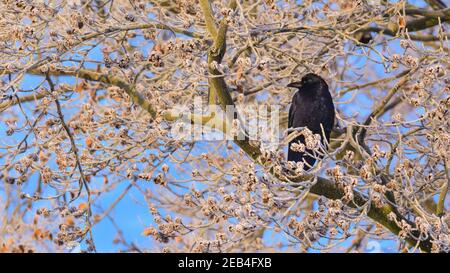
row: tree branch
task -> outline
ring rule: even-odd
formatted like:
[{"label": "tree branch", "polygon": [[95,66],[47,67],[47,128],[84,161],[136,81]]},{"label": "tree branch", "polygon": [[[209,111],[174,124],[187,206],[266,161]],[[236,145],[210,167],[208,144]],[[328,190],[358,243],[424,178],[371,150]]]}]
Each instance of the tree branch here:
[{"label": "tree branch", "polygon": [[210,5],[209,0],[200,0],[199,3],[203,12],[205,21],[206,27],[213,40],[215,40],[217,35],[217,28],[213,17],[213,13]]},{"label": "tree branch", "polygon": [[[417,14],[424,15],[425,17],[418,19],[413,20],[406,23],[405,28],[410,32],[414,32],[419,31],[433,27],[439,24],[439,21],[446,22],[450,21],[450,9],[448,9],[437,11],[428,11],[416,9],[407,9],[412,14]],[[368,27],[362,30],[363,31],[376,32],[387,35],[392,36],[396,36],[400,29],[398,24],[390,23],[386,28],[382,28],[377,26],[375,27]]]}]

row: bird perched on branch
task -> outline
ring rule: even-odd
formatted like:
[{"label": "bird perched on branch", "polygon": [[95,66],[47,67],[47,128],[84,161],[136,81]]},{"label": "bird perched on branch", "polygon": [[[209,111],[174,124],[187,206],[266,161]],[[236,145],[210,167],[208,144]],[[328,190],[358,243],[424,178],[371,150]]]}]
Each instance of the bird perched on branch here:
[{"label": "bird perched on branch", "polygon": [[[310,73],[302,77],[301,81],[297,82],[292,82],[286,86],[299,89],[293,96],[292,103],[289,110],[288,127],[291,128],[306,127],[314,134],[318,134],[322,137],[321,141],[324,145],[324,137],[329,141],[331,132],[334,125],[335,113],[333,101],[327,83],[321,77],[312,73]],[[305,162],[304,170],[307,170],[315,164],[316,160],[319,156],[312,156],[314,152],[306,148],[304,152],[298,149],[292,150],[294,142],[307,146],[306,140],[304,135],[300,135],[289,143],[288,161]]]}]

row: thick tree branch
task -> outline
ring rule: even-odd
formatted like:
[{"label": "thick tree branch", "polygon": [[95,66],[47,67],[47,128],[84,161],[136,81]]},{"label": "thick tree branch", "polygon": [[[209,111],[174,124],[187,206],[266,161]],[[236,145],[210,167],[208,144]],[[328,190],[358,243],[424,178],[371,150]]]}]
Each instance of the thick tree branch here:
[{"label": "thick tree branch", "polygon": [[444,212],[445,206],[445,202],[450,186],[450,176],[447,162],[448,161],[444,160],[444,165],[446,176],[446,181],[445,181],[438,199],[438,203],[436,209],[436,214],[439,216],[443,214]]},{"label": "thick tree branch", "polygon": [[213,15],[213,13],[210,5],[209,0],[200,0],[199,2],[203,13],[206,26],[207,29],[213,40],[215,40],[217,35],[217,29]]},{"label": "thick tree branch", "polygon": [[[438,25],[440,21],[442,22],[446,22],[450,21],[450,9],[448,9],[437,11],[428,11],[416,9],[409,9],[410,14],[419,14],[425,16],[422,18],[411,20],[406,23],[405,28],[410,32],[414,32],[424,30]],[[390,23],[386,28],[378,27],[369,27],[362,30],[361,31],[377,32],[383,34],[391,36],[396,36],[400,29],[399,24]]]},{"label": "thick tree branch", "polygon": [[447,8],[447,6],[440,0],[425,0],[425,2],[429,4],[431,8],[435,9],[436,10]]}]

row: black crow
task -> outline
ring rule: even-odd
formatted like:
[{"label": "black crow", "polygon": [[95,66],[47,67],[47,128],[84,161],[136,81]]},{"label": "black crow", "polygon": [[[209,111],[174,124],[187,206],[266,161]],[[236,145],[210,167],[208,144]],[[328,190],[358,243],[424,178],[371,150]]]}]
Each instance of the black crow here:
[{"label": "black crow", "polygon": [[[287,85],[289,87],[297,88],[298,90],[293,97],[289,111],[288,128],[307,127],[314,134],[319,134],[324,145],[323,134],[329,142],[331,132],[333,128],[335,116],[334,104],[327,84],[321,77],[312,73],[303,76],[300,82],[293,82]],[[291,150],[292,143],[301,143],[306,146],[304,135],[300,135],[289,143],[288,160],[298,162],[303,160],[311,166],[315,164],[316,158],[308,155],[304,152]],[[303,170],[308,170],[309,168],[306,163]],[[311,150],[306,149],[306,152],[313,154]]]}]

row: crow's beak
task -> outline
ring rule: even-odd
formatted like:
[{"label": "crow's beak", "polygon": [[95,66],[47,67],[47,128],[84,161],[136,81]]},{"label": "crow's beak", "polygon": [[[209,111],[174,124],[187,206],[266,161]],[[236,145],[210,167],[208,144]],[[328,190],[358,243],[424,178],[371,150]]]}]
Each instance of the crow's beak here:
[{"label": "crow's beak", "polygon": [[287,86],[287,87],[300,88],[302,86],[301,82],[291,82],[293,83],[289,83]]}]

